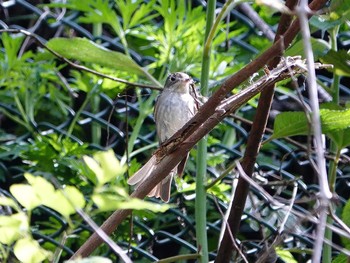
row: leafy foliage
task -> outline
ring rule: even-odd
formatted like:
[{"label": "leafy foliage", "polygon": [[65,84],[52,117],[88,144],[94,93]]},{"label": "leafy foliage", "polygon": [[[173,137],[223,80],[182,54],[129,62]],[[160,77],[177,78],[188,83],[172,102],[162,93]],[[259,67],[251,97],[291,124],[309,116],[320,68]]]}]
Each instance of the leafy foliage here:
[{"label": "leafy foliage", "polygon": [[[177,206],[160,204],[156,200],[142,201],[130,197],[126,177],[137,170],[157,145],[152,114],[154,101],[158,93],[114,82],[73,67],[19,34],[1,33],[0,68],[0,191],[0,259],[12,258],[22,262],[61,261],[67,259],[90,235],[89,228],[76,211],[83,211],[99,225],[116,209],[134,209],[133,225],[128,221],[123,222],[113,240],[124,249],[131,249],[134,261],[155,260],[177,254],[196,253],[194,226],[195,205],[194,162],[197,152],[195,148],[191,153],[188,168],[183,178],[177,178],[178,191],[172,190],[172,200]],[[16,16],[21,25],[35,25],[41,28],[28,28],[28,32],[36,32],[47,40],[46,45],[62,56],[91,69],[132,82],[161,85],[169,72],[185,71],[198,78],[201,74],[206,14],[206,7],[198,3],[181,0],[113,0],[82,1],[68,0],[62,3],[56,2],[36,7],[43,15],[39,18],[31,10],[28,16]],[[311,162],[304,158],[308,153],[291,144],[278,140],[287,136],[308,135],[310,125],[305,113],[287,107],[296,93],[287,81],[277,88],[277,97],[285,97],[273,111],[286,111],[276,116],[273,135],[261,150],[256,166],[255,180],[266,193],[252,186],[239,235],[242,251],[252,263],[263,251],[257,238],[261,235],[267,245],[273,244],[285,219],[289,227],[282,234],[290,238],[273,248],[279,258],[285,261],[308,260],[307,250],[312,242],[304,233],[310,226],[304,218],[288,217],[285,212],[273,206],[266,197],[268,193],[276,200],[287,203],[297,199],[290,207],[315,211],[313,200],[318,187],[311,184],[317,178],[310,173]],[[216,183],[208,189],[208,220],[207,225],[211,261],[215,257],[223,215],[228,205],[236,176],[231,165],[242,156],[249,133],[248,122],[227,120],[216,128],[208,137],[209,151],[207,158],[209,179],[204,184]],[[217,34],[213,37],[209,78],[216,88],[222,79],[236,72],[271,45],[252,22],[234,9],[219,25]],[[344,77],[349,76],[347,46],[341,47],[338,52],[327,38],[320,38],[317,29],[338,36],[338,32],[348,33],[349,1],[331,1],[329,13],[312,18],[311,24],[315,33],[311,41],[315,58],[334,65],[334,70],[326,73]],[[341,107],[334,103],[321,109],[322,131],[337,145],[335,161],[350,146],[349,107]],[[336,189],[342,197],[341,202],[348,199],[347,176],[349,167],[337,163],[334,170],[339,175]],[[273,27],[281,16],[269,7],[253,4],[259,15]],[[118,260],[106,247],[102,247],[95,253],[108,256],[112,259],[93,257],[77,262],[109,262]],[[255,99],[236,112],[242,118],[251,119],[259,100]],[[300,55],[303,51],[302,41],[298,40],[287,50],[286,55]],[[342,220],[348,224],[348,201],[344,207]],[[343,98],[347,98],[348,83],[342,81],[344,88]],[[333,262],[345,261],[345,254],[340,254]],[[344,248],[348,248],[348,240],[343,238]],[[249,80],[254,83],[254,75]]]},{"label": "leafy foliage", "polygon": [[[322,109],[320,113],[322,128],[322,132],[328,136],[337,144],[339,148],[343,148],[350,145],[349,137],[350,119],[350,109],[342,109],[338,110],[332,109]],[[271,138],[279,138],[288,136],[303,135],[309,135],[311,131],[309,122],[307,117],[304,112],[285,112],[277,115],[274,125],[274,133]]]}]

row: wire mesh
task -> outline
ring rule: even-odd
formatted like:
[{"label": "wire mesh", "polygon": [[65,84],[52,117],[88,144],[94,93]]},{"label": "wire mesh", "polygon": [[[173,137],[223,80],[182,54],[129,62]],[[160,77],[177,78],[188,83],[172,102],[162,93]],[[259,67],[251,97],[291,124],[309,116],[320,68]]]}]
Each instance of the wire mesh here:
[{"label": "wire mesh", "polygon": [[[182,192],[172,195],[171,202],[177,205],[164,215],[160,217],[153,215],[147,218],[135,212],[133,219],[133,241],[131,245],[126,240],[130,234],[129,222],[124,222],[112,237],[123,249],[129,249],[133,260],[140,262],[153,261],[182,253],[196,253],[196,247],[193,196]],[[283,235],[278,231],[286,212],[271,204],[267,197],[256,188],[252,187],[242,220],[237,245],[246,255],[249,262],[254,262],[265,252],[269,243],[288,248],[298,247],[306,250],[312,249],[314,224],[295,215],[288,216]],[[292,197],[293,188],[297,187],[296,203],[293,205],[293,209],[305,214],[312,205],[300,200],[310,200],[318,188],[306,151],[284,140],[274,140],[269,146],[263,147],[259,156],[255,170],[255,180],[267,192],[276,199],[287,203]],[[94,37],[90,29],[78,22],[79,12],[72,12],[61,17],[38,6],[36,1],[17,0],[12,2],[0,12],[3,17],[2,28],[5,22],[10,28],[24,29],[36,34],[46,40],[70,30],[77,36],[85,37],[93,41],[99,41],[101,45],[116,51],[124,51],[119,38],[107,36]],[[102,149],[111,148],[120,156],[125,150],[126,135],[131,132],[125,127],[130,126],[125,120],[126,113],[130,116],[137,116],[140,110],[137,100],[129,99],[133,94],[113,100],[106,93],[100,93],[100,108],[96,113],[89,109],[84,109],[77,123],[83,131],[90,131],[93,124],[101,127],[104,140],[98,144],[91,142],[91,134],[82,132],[80,136],[70,134],[70,138],[80,144],[88,143],[91,149]],[[32,216],[33,235],[40,243],[50,247],[59,247],[63,249],[64,258],[69,258],[78,247],[82,240],[90,235],[92,230],[84,224],[74,231],[74,235],[79,236],[80,242],[71,241],[66,245],[60,244],[56,239],[67,229],[67,222],[57,213],[47,207],[39,207]],[[1,152],[0,165],[1,195],[10,196],[8,189],[10,185],[22,181],[25,170],[19,164],[19,159],[16,153],[20,147],[28,147],[27,143],[31,138],[31,134],[25,131],[18,134],[16,138],[7,138],[7,143],[18,144],[18,148],[10,152]],[[221,143],[212,144],[209,151],[214,154],[220,153],[226,156],[222,167],[242,157],[250,126],[228,118],[223,124],[235,130],[237,140],[229,147]],[[208,199],[208,238],[211,242],[210,251],[210,260],[214,260],[221,230],[223,214],[227,209],[228,204],[209,194]],[[40,134],[61,134],[65,135],[77,112],[77,107],[70,107],[68,118],[58,123],[51,123],[48,119],[32,124]],[[248,53],[257,54],[258,50],[246,41],[251,34],[259,34],[254,25],[244,14],[234,10],[231,14],[232,18],[247,26],[249,30],[231,41],[231,45],[238,45]],[[337,171],[336,189],[342,203],[349,198],[349,169],[347,165],[340,165]],[[149,116],[145,122],[145,126],[150,126],[135,141],[135,148],[142,148],[154,142],[155,136],[153,117]],[[156,59],[141,55],[129,49],[132,58],[140,65],[145,65]],[[0,101],[0,107],[10,111],[12,115],[20,116],[21,112]],[[248,118],[254,114],[254,107],[246,106],[239,112]],[[105,246],[97,252],[112,258],[117,257]],[[232,173],[223,180],[229,185],[234,185],[236,175]],[[340,35],[340,41],[343,46],[349,46],[348,33]],[[348,96],[350,92],[349,86],[344,82],[341,86],[342,96]],[[329,86],[333,80],[320,72],[319,79]],[[299,262],[306,262],[309,256],[306,252],[296,254]],[[213,179],[219,176],[218,170],[210,166],[207,171]],[[54,230],[41,223],[53,221],[61,227]],[[279,105],[289,104],[289,96],[280,99]],[[80,98],[73,98],[73,106],[81,103]],[[35,49],[34,43],[28,42],[26,49]],[[12,127],[4,126],[1,129],[11,133]],[[145,98],[152,92],[146,89],[142,92]],[[197,1],[193,5],[205,5],[205,2]],[[96,219],[99,224],[103,222],[104,216]],[[141,154],[140,159],[148,157]],[[277,236],[282,239],[276,243]],[[28,28],[29,22],[34,25]],[[5,213],[4,208],[0,212]]]}]

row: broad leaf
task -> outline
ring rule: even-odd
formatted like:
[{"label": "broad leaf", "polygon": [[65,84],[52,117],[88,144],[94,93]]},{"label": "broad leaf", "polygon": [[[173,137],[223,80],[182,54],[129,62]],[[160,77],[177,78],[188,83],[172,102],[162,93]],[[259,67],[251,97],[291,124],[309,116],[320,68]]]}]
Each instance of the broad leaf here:
[{"label": "broad leaf", "polygon": [[122,53],[109,50],[87,39],[83,38],[54,38],[48,41],[47,46],[66,58],[73,59],[88,63],[94,63],[103,66],[128,72],[133,73],[140,75],[145,75],[143,69],[139,66],[130,58]]},{"label": "broad leaf", "polygon": [[25,234],[26,234],[29,229],[28,219],[26,215],[25,214],[21,212],[22,213],[18,213],[6,216],[0,216],[0,243],[8,245],[10,245],[15,241]]},{"label": "broad leaf", "polygon": [[272,136],[274,138],[279,138],[289,136],[301,135],[305,135],[309,132],[307,119],[305,113],[303,112],[284,112],[277,115],[274,124],[274,132]]},{"label": "broad leaf", "polygon": [[329,69],[330,71],[334,71],[337,75],[341,76],[345,76],[349,77],[350,75],[350,56],[347,52],[346,50],[340,50],[338,51],[330,50],[326,55],[320,58],[321,61],[326,64],[330,64],[334,65],[334,69]]},{"label": "broad leaf", "polygon": [[10,191],[11,193],[17,200],[22,206],[29,210],[31,210],[40,205],[41,205],[41,200],[34,188],[32,186],[23,184],[12,184],[14,185],[10,186]]},{"label": "broad leaf", "polygon": [[[322,130],[322,132],[332,139],[336,143],[339,148],[342,148],[350,145],[350,109],[340,110],[325,109],[321,109],[320,111]],[[303,135],[307,135],[310,133],[307,118],[304,112],[285,112],[276,116],[274,127],[274,132],[271,137],[272,139],[284,137],[288,136]]]},{"label": "broad leaf", "polygon": [[108,151],[95,153],[93,158],[86,156],[82,157],[89,168],[96,176],[98,183],[98,185],[102,186],[106,183],[110,182],[117,177],[122,175],[125,171],[125,168],[121,166],[119,160],[115,156],[113,150]]},{"label": "broad leaf", "polygon": [[15,246],[14,247],[14,253],[16,257],[21,261],[19,262],[28,263],[38,263],[43,261],[47,258],[49,257],[50,253],[40,247],[39,243],[37,241],[30,238],[23,238],[16,242]]},{"label": "broad leaf", "polygon": [[[341,218],[346,225],[350,227],[350,200],[348,200],[343,209],[342,213]],[[342,242],[344,246],[348,249],[350,248],[350,240],[348,238],[342,237],[341,238]]]},{"label": "broad leaf", "polygon": [[112,263],[112,261],[110,259],[98,256],[92,256],[94,257],[84,258],[80,258],[72,260],[65,261],[65,263]]},{"label": "broad leaf", "polygon": [[149,202],[134,198],[125,200],[126,199],[121,197],[115,194],[109,193],[105,193],[103,194],[96,194],[92,196],[92,201],[96,204],[100,211],[113,211],[119,209],[126,209],[143,210],[147,210],[155,212],[164,212],[170,208],[171,206],[167,204],[157,204]]},{"label": "broad leaf", "polygon": [[[330,44],[324,40],[320,39],[311,38],[311,40],[312,48],[315,59],[316,60],[320,57],[324,56],[330,49]],[[302,40],[300,40],[296,42],[286,51],[285,56],[296,56],[300,55],[305,58],[304,49],[304,45]]]},{"label": "broad leaf", "polygon": [[276,248],[276,254],[281,258],[283,262],[290,263],[297,263],[298,261],[293,257],[292,253],[284,249],[280,248]]}]

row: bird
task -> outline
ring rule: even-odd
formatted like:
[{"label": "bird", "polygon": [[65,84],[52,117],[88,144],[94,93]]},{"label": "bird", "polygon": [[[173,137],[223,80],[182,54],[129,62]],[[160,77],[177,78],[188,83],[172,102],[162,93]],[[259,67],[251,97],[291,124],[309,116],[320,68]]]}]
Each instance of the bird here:
[{"label": "bird", "polygon": [[[192,90],[194,83],[193,79],[188,74],[181,72],[177,72],[169,75],[166,80],[164,87],[157,99],[155,104],[154,115],[158,140],[160,145],[166,141],[171,137],[179,130],[194,116],[198,109],[194,90]],[[157,185],[156,185],[147,196],[161,198],[164,202],[168,202],[170,198],[171,184],[175,173],[181,176],[185,167],[186,162],[188,158],[188,153],[184,159]],[[128,184],[137,186],[147,179],[155,167],[155,158],[154,161],[150,160],[144,167],[137,172],[128,180]]]}]

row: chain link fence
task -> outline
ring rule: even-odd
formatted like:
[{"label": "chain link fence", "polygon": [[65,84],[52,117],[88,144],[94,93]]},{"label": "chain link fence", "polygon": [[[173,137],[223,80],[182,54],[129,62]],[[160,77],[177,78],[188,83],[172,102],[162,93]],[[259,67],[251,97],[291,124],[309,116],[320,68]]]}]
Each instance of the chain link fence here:
[{"label": "chain link fence", "polygon": [[[274,248],[299,249],[294,255],[298,262],[306,262],[309,258],[313,243],[315,224],[311,219],[318,189],[315,173],[308,157],[307,141],[305,137],[296,138],[299,145],[283,139],[273,141],[263,146],[255,168],[254,184],[251,189],[242,220],[236,245],[244,252],[249,262],[256,262],[268,256],[265,262],[283,262],[276,254]],[[161,215],[149,213],[147,218],[144,213],[134,212],[133,217],[122,224],[112,236],[119,246],[130,251],[132,257],[135,262],[149,262],[172,256],[197,253],[194,223],[194,195],[179,191],[172,195],[171,202],[177,205]],[[54,37],[70,35],[84,37],[96,42],[109,49],[123,52],[123,47],[120,43],[120,39],[111,35],[93,36],[91,27],[78,22],[80,12],[65,12],[59,9],[45,7],[38,1],[15,0],[17,1],[1,1],[2,7],[0,25],[2,29],[11,28],[23,29],[35,34],[46,41]],[[79,144],[88,144],[91,150],[112,148],[119,157],[123,154],[131,127],[129,121],[139,114],[140,108],[135,94],[132,89],[125,94],[112,98],[107,94],[102,92],[98,96],[100,105],[97,111],[88,106],[83,109],[77,122],[80,132],[69,137]],[[91,228],[83,223],[71,234],[80,237],[61,245],[58,238],[68,229],[68,224],[62,216],[47,207],[42,206],[35,210],[31,219],[33,236],[43,246],[49,248],[61,248],[67,260],[91,233]],[[225,156],[224,160],[216,166],[207,168],[210,179],[216,179],[224,169],[243,156],[243,151],[250,128],[249,122],[244,122],[240,118],[251,119],[255,110],[254,106],[246,105],[237,114],[236,118],[227,119],[222,125],[231,128],[236,137],[235,142],[229,147],[220,141],[221,131],[215,129],[212,133],[219,141],[210,145],[209,154]],[[50,134],[67,135],[69,127],[73,121],[82,102],[84,94],[70,90],[71,102],[68,118],[48,119],[36,120],[32,125],[38,133],[45,135]],[[209,193],[207,202],[208,210],[208,222],[207,226],[210,254],[210,260],[214,260],[223,222],[222,218],[229,204]],[[16,151],[6,152],[3,147],[0,157],[1,196],[11,196],[8,189],[11,185],[22,181],[24,170]],[[232,45],[236,45],[253,56],[260,51],[246,40],[252,35],[258,36],[262,34],[242,11],[232,10],[230,18],[248,29],[238,37],[229,40]],[[342,162],[337,169],[336,191],[339,197],[336,202],[343,204],[349,199],[350,185],[348,148],[343,153]],[[13,127],[13,123],[4,116],[0,114],[1,130],[15,137],[2,137],[2,145],[17,144],[19,149],[33,138],[30,132]],[[142,130],[135,142],[135,149],[146,147],[155,142],[155,135],[153,118],[150,114],[146,119]],[[295,109],[298,104],[288,95],[277,90],[272,113]],[[130,49],[131,56],[140,65],[145,66],[157,58],[141,55]],[[344,78],[341,82],[341,99],[350,96],[348,80]],[[94,125],[100,127],[102,140],[98,143],[92,140],[91,130]],[[342,47],[350,49],[349,31],[340,35],[339,43]],[[270,200],[265,193],[281,203],[292,206],[294,213],[288,213]],[[22,50],[37,50],[37,44],[27,37],[22,46]],[[333,81],[327,72],[320,72],[318,78],[329,87]],[[0,107],[10,111],[15,116],[22,115],[19,111],[5,102],[0,102]],[[106,247],[101,247],[97,253],[113,259],[118,258]],[[234,186],[236,175],[232,170],[224,180],[229,186]],[[143,99],[149,97],[152,91],[145,88],[142,92]],[[106,217],[100,215],[93,219],[100,225]],[[299,92],[304,93],[305,86],[301,76]],[[143,153],[138,156],[140,162],[144,162],[148,157]],[[0,214],[12,213],[6,207],[1,207]],[[205,1],[193,1],[194,6],[205,5]],[[339,236],[336,235],[333,241],[341,247]],[[193,168],[193,155],[188,166]],[[55,225],[55,229],[50,228],[51,223]],[[61,74],[67,73],[65,68]],[[131,236],[133,241],[127,242]],[[78,217],[72,219],[79,221]]]}]

